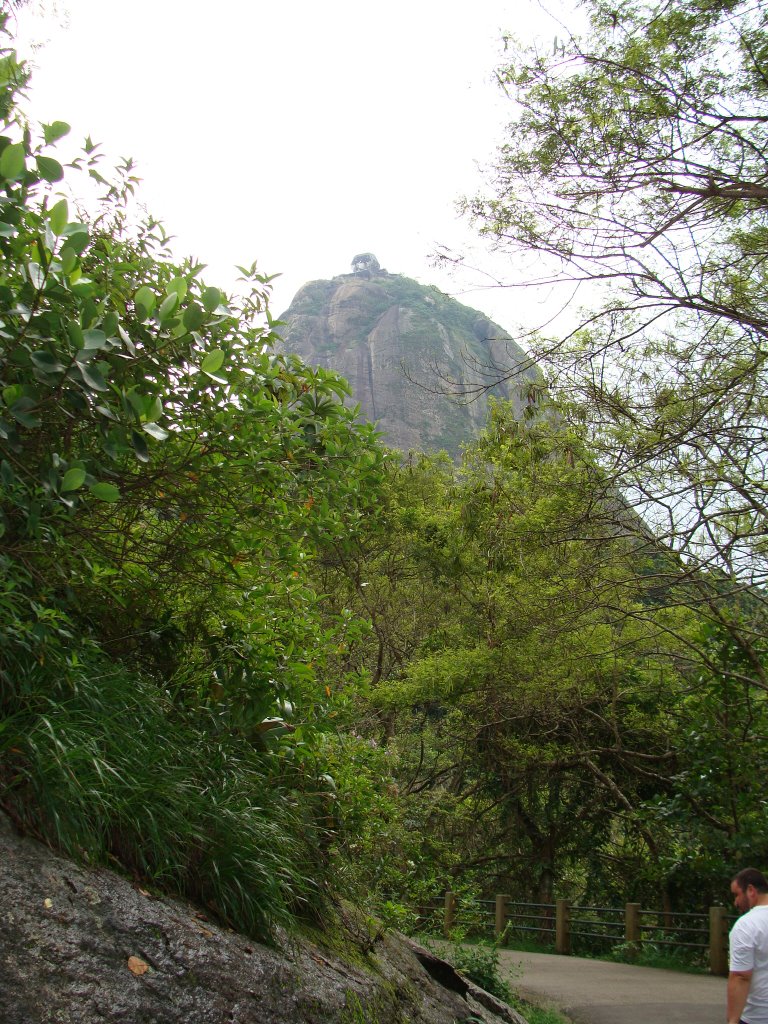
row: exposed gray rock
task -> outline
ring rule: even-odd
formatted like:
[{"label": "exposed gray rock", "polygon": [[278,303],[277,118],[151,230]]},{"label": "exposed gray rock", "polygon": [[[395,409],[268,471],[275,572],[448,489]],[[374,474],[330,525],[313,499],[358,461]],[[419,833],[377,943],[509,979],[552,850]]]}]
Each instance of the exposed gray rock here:
[{"label": "exposed gray rock", "polygon": [[18,836],[6,817],[0,813],[0,1024],[261,1024],[455,1024],[467,1020],[495,1024],[526,1024],[520,1016],[469,984],[465,997],[433,980],[402,936],[365,932],[365,940],[340,954],[302,939],[283,939],[280,949],[267,948],[208,919],[205,914],[184,902],[155,898],[115,873],[78,866],[32,839]]},{"label": "exposed gray rock", "polygon": [[286,351],[297,354],[308,363],[337,371],[349,381],[354,402],[360,404],[362,418],[378,425],[388,446],[402,450],[432,451],[442,449],[457,455],[461,445],[475,438],[486,422],[488,395],[481,389],[487,384],[492,395],[508,399],[519,417],[527,404],[525,389],[540,376],[523,351],[503,329],[481,314],[435,289],[381,269],[373,253],[355,255],[352,273],[306,284],[295,296],[288,310],[279,317],[285,324],[279,329]]}]

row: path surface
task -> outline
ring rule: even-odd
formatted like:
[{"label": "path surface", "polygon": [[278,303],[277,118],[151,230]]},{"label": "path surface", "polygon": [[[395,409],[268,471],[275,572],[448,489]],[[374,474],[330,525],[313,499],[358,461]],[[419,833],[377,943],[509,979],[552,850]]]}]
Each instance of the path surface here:
[{"label": "path surface", "polygon": [[539,1004],[557,1007],[578,1024],[721,1024],[725,1019],[726,979],[566,956],[500,950],[500,972],[523,997]]}]

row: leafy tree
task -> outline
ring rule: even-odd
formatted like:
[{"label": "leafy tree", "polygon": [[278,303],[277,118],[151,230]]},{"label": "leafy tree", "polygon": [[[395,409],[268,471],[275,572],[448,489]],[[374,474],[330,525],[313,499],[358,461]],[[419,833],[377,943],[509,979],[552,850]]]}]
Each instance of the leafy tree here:
[{"label": "leafy tree", "polygon": [[665,860],[670,884],[677,896],[705,903],[721,899],[721,878],[751,861],[762,863],[768,855],[764,828],[765,800],[762,788],[767,753],[764,696],[749,683],[750,668],[741,645],[735,643],[728,631],[707,626],[702,639],[709,655],[709,665],[689,686],[673,715],[676,721],[681,751],[671,789],[647,803],[646,812],[650,827],[670,838]]},{"label": "leafy tree", "polygon": [[[590,423],[602,464],[656,534],[679,552],[688,566],[699,566],[731,582],[731,588],[700,587],[694,599],[710,601],[712,614],[731,621],[721,602],[724,592],[766,581],[765,534],[765,349],[767,328],[765,257],[767,180],[766,10],[740,0],[606,3],[588,0],[589,33],[558,41],[552,53],[520,49],[498,77],[516,103],[515,116],[499,156],[493,194],[466,204],[500,249],[538,255],[547,281],[566,284],[569,298],[585,287],[591,305],[566,337],[541,344],[539,353],[557,369],[560,394],[577,399],[574,414]],[[752,677],[763,687],[766,681],[755,661]]]},{"label": "leafy tree", "polygon": [[[696,627],[696,618],[683,611],[652,610],[655,576],[637,577],[635,546],[615,540],[612,513],[597,517],[603,495],[601,478],[577,433],[541,420],[518,424],[505,407],[496,407],[487,431],[457,471],[428,459],[393,468],[387,498],[379,516],[355,540],[355,560],[323,558],[331,598],[372,617],[373,633],[346,653],[350,663],[372,675],[370,695],[355,702],[355,730],[377,746],[357,749],[358,772],[370,777],[372,763],[388,781],[380,810],[382,829],[356,834],[352,842],[366,890],[393,893],[406,886],[415,905],[447,885],[513,892],[544,902],[558,891],[627,895],[621,872],[631,872],[640,893],[653,899],[663,893],[674,840],[657,814],[651,827],[645,803],[673,795],[682,758],[676,709],[684,691],[688,636]],[[340,568],[349,574],[332,587],[328,582]]]}]

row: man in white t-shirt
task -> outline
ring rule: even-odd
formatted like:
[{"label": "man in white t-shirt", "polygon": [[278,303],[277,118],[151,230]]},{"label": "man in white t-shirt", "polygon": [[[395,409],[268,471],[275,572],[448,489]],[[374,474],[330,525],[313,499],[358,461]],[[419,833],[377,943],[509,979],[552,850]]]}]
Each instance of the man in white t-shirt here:
[{"label": "man in white t-shirt", "polygon": [[736,909],[742,914],[730,931],[730,969],[727,991],[727,1024],[768,1024],[768,882],[761,872],[753,868],[746,868],[739,872],[730,883]]}]

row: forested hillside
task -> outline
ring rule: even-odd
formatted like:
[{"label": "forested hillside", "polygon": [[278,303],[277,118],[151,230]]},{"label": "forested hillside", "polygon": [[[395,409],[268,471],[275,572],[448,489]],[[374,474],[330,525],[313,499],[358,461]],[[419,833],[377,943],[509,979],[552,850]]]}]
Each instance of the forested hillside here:
[{"label": "forested hillside", "polygon": [[[534,902],[551,902],[555,896],[618,902],[631,898],[648,906],[697,907],[721,899],[723,866],[765,856],[760,776],[752,771],[762,755],[762,698],[745,684],[747,660],[730,631],[712,618],[704,601],[679,599],[674,580],[682,567],[669,551],[625,529],[633,514],[617,501],[578,431],[517,421],[501,406],[457,472],[448,460],[421,458],[390,469],[387,492],[378,515],[350,544],[330,546],[320,562],[321,584],[335,608],[351,607],[372,626],[357,645],[343,652],[339,668],[358,670],[367,687],[353,696],[360,715],[354,731],[342,741],[357,763],[353,774],[336,780],[349,783],[350,862],[381,900],[399,893],[410,910],[427,904],[447,886],[462,894],[506,892]],[[725,603],[743,628],[760,622],[759,602]],[[376,814],[353,791],[367,776]],[[719,578],[699,578],[696,587],[718,589]]]},{"label": "forested hillside", "polygon": [[[553,53],[514,52],[498,78],[518,104],[489,191],[466,204],[495,245],[537,254],[567,286],[590,279],[597,299],[566,338],[541,335],[531,354],[546,378],[527,377],[525,407],[489,399],[487,421],[464,451],[391,457],[370,425],[356,420],[344,379],[284,354],[268,311],[271,279],[255,265],[241,268],[242,290],[233,296],[206,282],[201,265],[172,259],[163,225],[137,213],[135,170],[128,159],[112,171],[91,140],[67,167],[56,156],[67,123],[30,124],[22,113],[26,72],[6,35],[0,65],[0,804],[18,826],[81,861],[110,864],[160,890],[190,896],[235,928],[269,937],[276,924],[316,923],[322,907],[343,895],[405,927],[446,887],[473,896],[504,892],[540,903],[564,895],[594,903],[630,900],[688,911],[723,899],[724,878],[742,865],[768,863],[763,777],[768,767],[766,569],[766,249],[768,50],[766,11],[736,0],[610,5],[588,0],[589,34],[558,40]],[[487,391],[520,377],[518,363],[476,383]],[[100,199],[90,214],[77,198],[83,179],[98,186]]]}]

